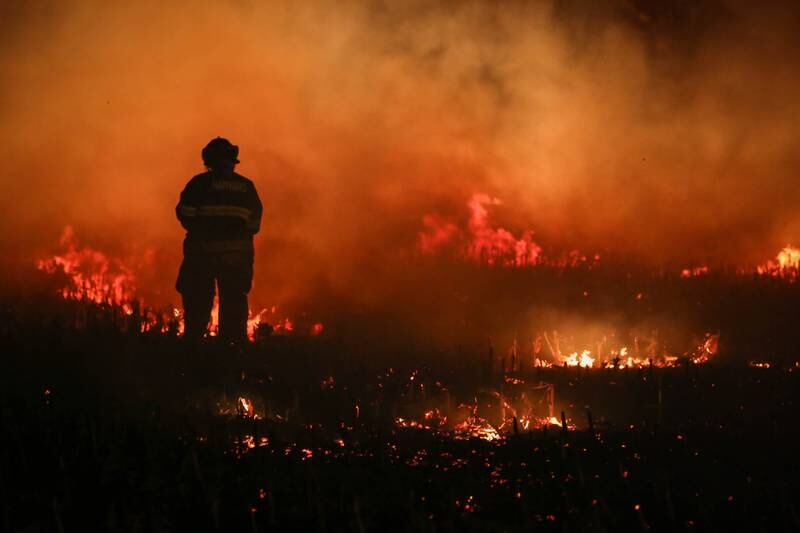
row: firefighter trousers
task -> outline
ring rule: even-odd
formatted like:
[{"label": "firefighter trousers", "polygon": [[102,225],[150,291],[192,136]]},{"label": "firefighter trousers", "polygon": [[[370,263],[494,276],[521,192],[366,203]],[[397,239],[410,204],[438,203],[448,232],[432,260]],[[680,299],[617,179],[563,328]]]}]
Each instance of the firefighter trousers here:
[{"label": "firefighter trousers", "polygon": [[215,281],[219,294],[219,337],[227,341],[244,341],[247,337],[248,301],[247,296],[252,286],[253,268],[253,251],[234,251],[232,252],[185,254],[179,273],[176,288],[182,296],[184,308],[185,328],[184,337],[191,340],[202,338],[208,329],[215,292]]}]

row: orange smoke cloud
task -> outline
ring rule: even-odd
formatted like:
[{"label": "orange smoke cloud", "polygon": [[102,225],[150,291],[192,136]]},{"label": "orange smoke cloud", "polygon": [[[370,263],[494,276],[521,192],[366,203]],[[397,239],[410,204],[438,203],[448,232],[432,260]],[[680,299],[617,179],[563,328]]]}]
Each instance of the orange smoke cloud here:
[{"label": "orange smoke cloud", "polygon": [[468,3],[202,2],[187,4],[82,2],[3,6],[0,34],[0,153],[4,162],[2,249],[7,263],[47,256],[68,223],[97,249],[119,254],[130,247],[154,250],[153,267],[137,275],[137,283],[165,302],[178,300],[172,286],[180,257],[181,231],[172,210],[188,177],[202,170],[198,151],[212,137],[223,134],[241,147],[241,173],[253,179],[265,204],[263,231],[258,235],[254,307],[302,302],[324,305],[326,295],[343,295],[359,303],[381,301],[387,284],[414,256],[421,231],[429,248],[450,240],[459,229],[438,223],[465,219],[465,204],[476,191],[504,201],[491,212],[497,224],[472,229],[473,233],[504,227],[522,262],[535,261],[540,249],[627,252],[654,261],[682,261],[688,264],[761,259],[786,242],[798,242],[796,122],[788,111],[795,106],[800,82],[792,52],[800,42],[789,23],[792,3],[704,2],[639,2]]}]

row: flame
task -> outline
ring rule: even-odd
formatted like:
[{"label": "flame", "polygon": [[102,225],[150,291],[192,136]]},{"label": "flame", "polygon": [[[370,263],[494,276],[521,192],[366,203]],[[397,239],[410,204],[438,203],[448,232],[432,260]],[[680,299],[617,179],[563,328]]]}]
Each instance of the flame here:
[{"label": "flame", "polygon": [[[140,332],[182,335],[185,328],[183,310],[173,306],[156,309],[145,307],[144,299],[137,295],[136,277],[132,265],[145,266],[151,264],[153,251],[148,249],[142,257],[131,257],[125,260],[107,255],[79,242],[72,226],[67,225],[62,232],[58,243],[64,250],[60,253],[36,262],[37,269],[51,275],[66,275],[65,285],[59,289],[58,294],[64,299],[112,306],[123,316],[131,318]],[[259,325],[265,323],[268,314],[277,314],[278,306],[256,312],[248,311],[247,334],[249,339],[254,341]],[[215,296],[210,318],[208,336],[218,335],[219,319],[219,298]],[[289,317],[275,318],[274,330],[281,333],[291,333],[296,329],[293,322]],[[310,327],[310,335],[319,335],[325,328],[320,321]]]},{"label": "flame", "polygon": [[39,260],[36,265],[38,269],[50,274],[63,273],[68,277],[68,285],[61,290],[61,295],[66,299],[83,300],[101,304],[124,306],[125,314],[132,314],[133,310],[131,303],[135,298],[136,288],[135,277],[129,268],[119,260],[111,260],[103,253],[88,246],[80,246],[73,228],[66,225],[59,240],[61,246],[67,248],[63,253],[44,260]]},{"label": "flame", "polygon": [[[787,278],[793,281],[800,277],[800,248],[790,244],[788,244],[776,254],[775,258],[759,265],[754,270],[751,268],[741,268],[737,270],[740,275],[745,275],[756,274],[776,277]],[[702,276],[710,273],[710,268],[706,265],[681,269],[680,276],[683,278],[690,278]]]},{"label": "flame", "polygon": [[432,214],[427,214],[423,216],[423,224],[425,231],[418,233],[418,248],[424,254],[432,254],[445,245],[453,240],[459,233],[458,227],[453,223],[445,220],[440,216]]},{"label": "flame", "polygon": [[210,322],[208,328],[208,335],[213,337],[217,335],[219,330],[219,298],[215,294],[212,309],[210,315]]},{"label": "flame", "polygon": [[237,401],[237,411],[239,415],[244,418],[256,418],[256,415],[254,411],[253,402],[249,398],[243,397],[239,397]]},{"label": "flame", "polygon": [[715,356],[719,350],[719,341],[720,337],[719,333],[716,334],[706,333],[704,341],[698,346],[695,354],[692,358],[692,362],[696,364],[701,364],[709,361],[711,357]]},{"label": "flame", "polygon": [[436,214],[427,214],[422,217],[423,231],[418,232],[417,249],[422,255],[433,255],[454,244],[459,248],[463,258],[471,262],[504,267],[529,267],[543,264],[564,268],[600,261],[600,255],[588,257],[576,250],[571,251],[556,260],[551,259],[545,260],[542,247],[533,240],[533,230],[527,230],[518,235],[507,229],[495,227],[489,222],[489,207],[502,205],[501,200],[484,193],[474,193],[467,202],[469,217],[465,229],[461,230],[458,225]]},{"label": "flame", "polygon": [[783,249],[779,251],[774,260],[770,260],[756,268],[758,274],[770,276],[788,278],[792,280],[796,280],[800,271],[800,249],[788,243]]},{"label": "flame", "polygon": [[501,204],[500,200],[484,194],[474,194],[467,204],[470,211],[469,227],[471,235],[471,240],[466,248],[466,256],[476,262],[492,265],[497,264],[504,266],[529,266],[537,264],[542,248],[532,240],[533,231],[525,231],[521,237],[514,236],[510,231],[502,228],[494,228],[489,224],[487,206]]},{"label": "flame", "polygon": [[576,351],[567,356],[563,358],[563,364],[573,367],[578,366],[584,368],[590,368],[594,366],[595,358],[591,356],[591,352],[588,350],[583,350],[580,355]]},{"label": "flame", "polygon": [[288,318],[283,318],[276,323],[274,327],[275,331],[292,332],[294,328],[293,322]]},{"label": "flame", "polygon": [[562,422],[555,417],[556,416],[552,416],[546,419],[546,423],[550,425],[554,425],[560,427],[562,427]]},{"label": "flame", "polygon": [[[555,365],[573,367],[603,369],[618,369],[654,367],[664,368],[680,366],[681,361],[690,361],[694,364],[703,364],[719,353],[720,333],[707,333],[689,350],[678,356],[665,351],[657,336],[644,338],[637,336],[633,338],[633,350],[626,346],[608,347],[611,334],[603,336],[594,343],[589,345],[597,348],[596,352],[589,348],[572,350],[566,355],[562,354],[561,344],[570,338],[559,335],[558,331],[545,331],[533,341],[531,363],[534,368],[549,368]],[[550,361],[542,359],[539,338],[545,341],[552,357]]]},{"label": "flame", "polygon": [[267,313],[267,309],[263,309],[254,315],[250,310],[248,313],[249,317],[247,321],[247,335],[250,340],[254,340],[255,338],[258,327],[262,322],[264,317]]},{"label": "flame", "polygon": [[779,267],[784,270],[789,269],[798,269],[800,266],[800,249],[790,245],[786,245],[778,254],[776,258],[778,262]]}]

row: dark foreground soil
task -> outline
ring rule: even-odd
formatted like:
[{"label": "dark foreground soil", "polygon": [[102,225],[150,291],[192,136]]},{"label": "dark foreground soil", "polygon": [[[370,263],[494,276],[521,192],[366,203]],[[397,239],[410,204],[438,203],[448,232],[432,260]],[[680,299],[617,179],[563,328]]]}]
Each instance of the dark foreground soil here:
[{"label": "dark foreground soil", "polygon": [[[98,324],[78,331],[52,320],[6,320],[0,404],[0,523],[5,531],[218,531],[551,530],[555,531],[692,530],[780,531],[800,529],[800,473],[797,401],[800,369],[785,365],[764,369],[711,361],[707,365],[633,370],[531,369],[513,375],[517,385],[487,373],[479,361],[450,357],[432,366],[389,364],[378,355],[354,358],[343,344],[319,338],[274,338],[236,350],[209,343],[192,348],[169,336],[124,334]],[[481,407],[475,414],[493,422],[500,414],[490,398],[519,395],[519,390],[542,381],[555,385],[555,416],[569,419],[569,426],[506,426],[499,440],[456,438],[448,429],[468,404]],[[452,421],[429,429],[397,427],[396,418],[424,420],[424,412],[437,408]],[[257,418],[246,416],[237,400],[250,399]]]}]

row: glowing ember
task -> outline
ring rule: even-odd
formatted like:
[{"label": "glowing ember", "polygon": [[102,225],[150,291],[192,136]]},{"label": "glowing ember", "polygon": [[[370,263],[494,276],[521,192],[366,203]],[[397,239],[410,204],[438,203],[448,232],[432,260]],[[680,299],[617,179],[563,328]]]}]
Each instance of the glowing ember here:
[{"label": "glowing ember", "polygon": [[[394,421],[397,427],[429,431],[444,437],[458,439],[478,439],[490,441],[497,441],[508,435],[517,435],[521,432],[542,428],[552,423],[554,389],[551,384],[540,382],[528,385],[523,379],[506,376],[501,390],[481,390],[469,404],[459,403],[455,410],[451,409],[449,392],[441,411],[438,407],[427,410],[419,417],[397,417]],[[545,417],[542,413],[536,414],[536,410],[547,412]]]},{"label": "glowing ember", "polygon": [[791,269],[797,269],[800,265],[800,249],[790,245],[787,245],[778,253],[777,258],[778,264],[782,270]]},{"label": "glowing ember", "polygon": [[284,318],[276,322],[274,328],[276,332],[284,332],[289,333],[294,330],[294,326],[292,322],[289,318]]},{"label": "glowing ember", "polygon": [[681,271],[681,277],[684,278],[698,277],[709,273],[709,268],[706,266],[701,266],[697,267],[691,268],[686,268]]},{"label": "glowing ember", "polygon": [[441,414],[438,408],[433,409],[425,412],[423,416],[423,422],[418,421],[401,417],[395,418],[395,423],[398,427],[431,430],[439,429],[447,424],[447,417]]},{"label": "glowing ember", "polygon": [[397,417],[395,420],[395,424],[399,427],[408,428],[412,428],[428,430],[434,429],[430,426],[410,419],[406,419],[402,417]]},{"label": "glowing ember", "polygon": [[260,437],[257,441],[253,435],[247,434],[233,440],[233,447],[232,452],[238,459],[251,450],[257,447],[264,447],[269,445],[269,439],[266,437]]},{"label": "glowing ember", "polygon": [[456,500],[454,505],[465,512],[469,512],[470,513],[474,512],[479,508],[475,502],[475,498],[471,495],[466,498],[466,501]]},{"label": "glowing ember", "polygon": [[454,437],[458,439],[464,439],[477,438],[489,441],[495,441],[501,439],[501,436],[495,428],[485,420],[473,415],[463,422],[455,426],[454,431]]}]

